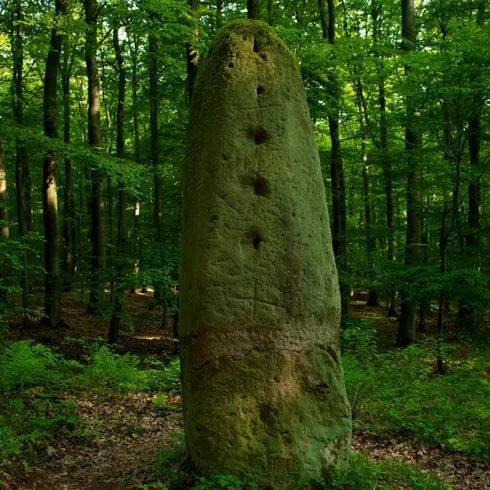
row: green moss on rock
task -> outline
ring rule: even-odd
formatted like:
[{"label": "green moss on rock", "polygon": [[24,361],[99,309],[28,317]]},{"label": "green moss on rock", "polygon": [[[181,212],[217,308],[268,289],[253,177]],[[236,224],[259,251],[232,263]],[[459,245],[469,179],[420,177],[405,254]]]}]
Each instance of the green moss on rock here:
[{"label": "green moss on rock", "polygon": [[253,471],[263,488],[296,489],[301,483],[321,479],[328,467],[348,458],[351,433],[350,410],[345,391],[338,341],[340,306],[337,274],[332,249],[329,223],[320,165],[301,78],[296,61],[266,23],[241,19],[227,25],[218,35],[200,69],[193,98],[187,160],[183,183],[184,199],[181,274],[181,333],[184,412],[187,451],[195,467],[203,474]]}]

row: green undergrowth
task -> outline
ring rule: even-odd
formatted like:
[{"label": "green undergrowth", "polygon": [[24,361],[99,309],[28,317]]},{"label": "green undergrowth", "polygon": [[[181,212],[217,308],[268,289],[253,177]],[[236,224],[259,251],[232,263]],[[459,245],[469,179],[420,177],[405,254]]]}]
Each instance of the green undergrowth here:
[{"label": "green undergrowth", "polygon": [[76,399],[88,394],[105,393],[117,393],[166,392],[179,389],[179,362],[176,358],[167,364],[151,359],[144,362],[138,357],[128,354],[122,355],[114,354],[109,347],[97,344],[90,347],[90,354],[81,362],[68,360],[41,344],[35,344],[31,340],[3,344],[0,350],[0,463],[10,457],[18,457],[26,465],[30,450],[45,443],[61,432],[69,432],[77,436],[83,434],[83,425],[77,417],[76,406]]},{"label": "green undergrowth", "polygon": [[[317,482],[306,487],[298,485],[298,489],[302,488],[310,490],[409,490],[449,490],[453,487],[442,484],[438,479],[414,466],[405,464],[398,460],[389,460],[378,463],[372,463],[365,455],[353,454],[348,465],[334,468],[329,474],[325,481]],[[184,435],[182,431],[177,430],[168,435],[163,447],[157,454],[152,466],[152,470],[146,483],[139,486],[140,490],[180,490],[184,489],[199,490],[263,490],[254,480],[252,468],[250,473],[238,475],[215,474],[207,477],[189,473],[186,464],[184,444]]]},{"label": "green undergrowth", "polygon": [[[306,487],[298,486],[298,489],[319,490],[450,490],[452,487],[441,483],[438,479],[414,466],[405,464],[397,460],[389,460],[379,463],[373,463],[364,455],[354,454],[347,466],[335,468],[331,471],[325,481],[314,483]],[[184,489],[197,490],[263,490],[253,479],[252,473],[239,476],[222,474],[217,474],[206,477],[193,474],[189,475],[181,469],[185,466],[182,433],[178,432],[172,435],[166,445],[165,449],[159,452],[153,465],[153,469],[148,482],[139,486],[140,490],[180,490]]]},{"label": "green undergrowth", "polygon": [[374,464],[366,456],[354,454],[348,466],[344,468],[337,468],[330,474],[326,483],[319,488],[334,490],[405,490],[449,490],[453,487],[445,485],[434,477],[414,466],[404,464],[400,461],[393,461],[389,460]]},{"label": "green undergrowth", "polygon": [[490,460],[490,359],[488,348],[464,343],[443,346],[443,354],[447,371],[445,375],[438,375],[435,370],[436,360],[436,343],[432,340],[427,340],[405,349],[395,349],[382,353],[378,353],[375,330],[359,326],[347,328],[342,331],[343,363],[347,388],[353,411],[354,428],[361,429],[374,436],[387,437],[398,436],[460,452],[481,460]]}]

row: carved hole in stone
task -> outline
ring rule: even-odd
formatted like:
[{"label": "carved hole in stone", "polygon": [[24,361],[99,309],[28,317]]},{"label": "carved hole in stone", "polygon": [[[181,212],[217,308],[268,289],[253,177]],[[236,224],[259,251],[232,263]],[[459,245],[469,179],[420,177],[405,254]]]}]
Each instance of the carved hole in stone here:
[{"label": "carved hole in stone", "polygon": [[253,184],[254,188],[255,195],[267,197],[270,193],[268,181],[263,177],[257,176]]},{"label": "carved hole in stone", "polygon": [[259,51],[259,47],[256,39],[254,37],[253,51],[257,53]]},{"label": "carved hole in stone", "polygon": [[264,87],[262,85],[258,85],[257,90],[257,95],[262,95],[264,92]]},{"label": "carved hole in stone", "polygon": [[263,240],[263,236],[261,231],[257,227],[253,227],[242,237],[241,243],[247,246],[253,246],[254,251],[258,251],[262,244]]},{"label": "carved hole in stone", "polygon": [[259,145],[264,143],[270,139],[270,135],[264,128],[260,127],[259,127],[255,129],[251,128],[247,131],[249,136],[254,140],[255,144]]}]

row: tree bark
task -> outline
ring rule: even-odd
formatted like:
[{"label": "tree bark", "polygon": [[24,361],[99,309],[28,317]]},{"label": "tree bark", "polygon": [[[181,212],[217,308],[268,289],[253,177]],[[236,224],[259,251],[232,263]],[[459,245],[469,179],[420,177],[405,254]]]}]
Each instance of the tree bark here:
[{"label": "tree bark", "polygon": [[247,15],[248,19],[254,19],[259,20],[260,18],[260,0],[247,0]]},{"label": "tree bark", "polygon": [[188,103],[191,103],[195,81],[197,74],[198,63],[199,57],[199,53],[195,45],[199,37],[199,30],[198,26],[199,16],[199,0],[188,0],[188,5],[190,12],[191,19],[188,24],[191,31],[191,41],[186,43],[187,78],[187,89]]},{"label": "tree bark", "polygon": [[[466,237],[466,244],[468,253],[475,264],[475,269],[479,268],[479,263],[480,239],[479,235],[481,228],[481,186],[479,174],[479,170],[481,149],[481,112],[483,105],[484,107],[482,94],[475,94],[473,98],[472,116],[470,118],[468,125],[468,137],[470,164],[472,168],[473,176],[469,184],[468,193],[468,224],[470,230]],[[470,332],[474,329],[475,323],[475,308],[467,301],[461,301],[458,311],[457,320],[457,325]],[[476,22],[479,27],[484,26],[485,1],[479,1]],[[475,287],[472,284],[467,287]]]},{"label": "tree bark", "polygon": [[216,25],[217,29],[220,29],[222,27],[223,19],[222,13],[223,7],[223,0],[217,0],[216,5]]},{"label": "tree bark", "polygon": [[[0,241],[7,242],[9,238],[8,209],[7,211],[7,184],[6,171],[4,147],[2,138],[0,138]],[[7,291],[0,288],[0,307],[4,306],[7,302]],[[6,268],[6,261],[2,254],[0,258],[0,266],[5,274]]]},{"label": "tree bark", "polygon": [[[340,90],[337,82],[333,79],[329,88],[330,96],[330,101],[333,105],[328,118],[331,143],[330,163],[332,203],[332,231],[333,247],[339,273],[343,317],[348,317],[350,313],[350,288],[345,279],[347,272],[346,241],[346,206],[345,183],[339,131],[339,108],[337,102],[340,96]],[[318,0],[323,36],[330,44],[335,45],[335,5],[334,0],[328,0],[326,8],[324,0]]]},{"label": "tree bark", "polygon": [[[395,261],[394,252],[394,216],[393,195],[392,172],[391,161],[388,154],[388,130],[386,116],[386,96],[385,81],[381,71],[380,61],[381,57],[378,49],[378,45],[380,36],[379,18],[381,7],[377,0],[372,0],[371,7],[371,14],[373,25],[373,34],[374,54],[377,61],[376,66],[377,74],[379,78],[378,85],[378,102],[380,114],[380,135],[379,146],[382,157],[382,164],[386,203],[386,222],[388,230],[387,249],[387,257],[389,262]],[[390,287],[390,296],[388,306],[388,316],[392,317],[396,316],[396,290],[392,284]]]},{"label": "tree bark", "polygon": [[[30,193],[27,189],[30,187],[30,182],[25,146],[21,138],[18,138],[16,145],[16,163],[15,167],[17,217],[18,219],[18,230],[19,238],[23,246],[22,270],[21,275],[22,301],[22,308],[23,326],[27,324],[27,310],[29,306],[28,297],[30,287],[29,274],[29,262],[26,236],[29,228],[28,224],[30,213]],[[15,0],[13,18],[15,29],[12,46],[13,56],[13,89],[15,96],[13,107],[14,116],[16,123],[20,126],[24,125],[23,74],[24,59],[23,48],[23,25],[24,15],[22,5],[22,0]]]},{"label": "tree bark", "polygon": [[[73,240],[75,232],[73,184],[71,158],[65,155],[64,165],[65,169],[64,206],[63,239],[64,247],[63,269],[64,273],[64,291],[71,291],[71,284],[75,269],[74,245]],[[69,144],[71,139],[70,135],[71,127],[71,104],[70,81],[71,64],[69,60],[68,42],[65,42],[62,76],[63,105],[64,111],[64,143]]]},{"label": "tree bark", "polygon": [[[58,326],[61,320],[61,284],[60,269],[57,197],[56,178],[57,154],[55,149],[48,149],[45,154],[43,164],[43,213],[45,237],[45,243],[44,264],[46,273],[45,280],[45,315],[43,322],[52,327]],[[63,37],[58,28],[58,23],[61,15],[66,15],[67,11],[66,0],[55,0],[55,24],[52,28],[49,53],[47,57],[44,82],[44,132],[46,136],[53,139],[58,137],[57,122],[57,88],[58,68],[63,41]]]},{"label": "tree bark", "polygon": [[[154,33],[150,33],[149,38],[149,60],[150,112],[150,149],[154,178],[154,222],[155,228],[158,258],[160,263],[160,267],[163,266],[163,213],[162,190],[162,177],[160,173],[159,162],[159,147],[158,96],[158,41],[157,37]],[[163,292],[160,284],[155,284],[154,303],[160,302],[163,298]],[[155,17],[152,21],[156,22]]]},{"label": "tree bark", "polygon": [[268,0],[267,6],[268,22],[269,25],[272,26],[274,25],[274,0]]},{"label": "tree bark", "polygon": [[[116,283],[114,303],[114,311],[112,315],[109,333],[109,343],[115,343],[118,341],[123,309],[124,299],[124,274],[127,261],[126,257],[127,247],[126,224],[126,211],[127,199],[125,185],[121,179],[118,185],[118,234],[117,239],[118,253]],[[113,31],[113,45],[117,64],[118,82],[118,97],[116,117],[117,137],[116,144],[117,158],[124,158],[125,152],[124,126],[126,79],[126,71],[122,51],[119,40],[119,35],[120,23],[116,19]]]},{"label": "tree bark", "polygon": [[[406,117],[405,146],[407,157],[408,176],[407,191],[407,222],[405,256],[405,266],[409,267],[420,264],[421,258],[422,212],[422,179],[418,152],[420,144],[420,136],[417,129],[416,116],[416,109],[412,96],[406,95]],[[401,314],[396,345],[403,347],[408,345],[416,340],[416,322],[418,310],[418,302],[411,298],[407,292],[403,290],[402,295]],[[414,0],[402,0],[402,49],[406,52],[414,51],[416,42],[415,27],[415,13]],[[405,75],[407,78],[412,68],[405,64]]]},{"label": "tree bark", "polygon": [[[132,114],[134,143],[134,156],[136,164],[141,162],[140,133],[138,102],[138,49],[136,41],[133,48],[135,49],[131,51],[132,71],[131,69],[132,85]],[[134,197],[133,230],[132,236],[133,240],[133,263],[132,270],[136,279],[133,283],[131,291],[135,292],[136,285],[139,285],[137,277],[138,276],[140,259],[140,232],[141,222],[140,211],[141,203],[139,197]]]},{"label": "tree bark", "polygon": [[[91,193],[91,233],[92,249],[89,306],[87,310],[91,313],[100,312],[104,298],[105,282],[105,276],[104,272],[106,257],[105,224],[105,217],[104,172],[93,164],[91,171],[92,182]],[[88,137],[89,143],[96,151],[100,149],[101,137],[100,108],[100,85],[97,61],[97,30],[98,0],[84,0],[86,24],[86,61],[88,84]]]}]

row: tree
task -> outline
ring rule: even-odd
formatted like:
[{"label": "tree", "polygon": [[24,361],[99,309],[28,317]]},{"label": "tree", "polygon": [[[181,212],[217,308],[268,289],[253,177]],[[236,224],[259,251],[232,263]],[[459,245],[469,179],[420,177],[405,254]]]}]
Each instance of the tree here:
[{"label": "tree", "polygon": [[[105,228],[105,213],[104,172],[95,165],[92,165],[91,172],[92,181],[91,196],[91,239],[92,243],[91,276],[89,306],[89,312],[99,312],[103,302],[105,285],[104,274],[106,255]],[[86,63],[88,83],[88,136],[89,144],[97,150],[100,150],[101,138],[100,107],[101,103],[100,96],[100,85],[97,61],[97,21],[99,12],[97,0],[84,0],[86,26]]]},{"label": "tree", "polygon": [[[187,158],[183,181],[183,233],[182,238],[180,331],[186,446],[193,466],[202,473],[237,473],[252,468],[260,486],[287,489],[298,489],[298,481],[319,481],[331,465],[345,461],[350,449],[350,411],[339,360],[338,331],[340,316],[340,297],[320,164],[301,79],[295,61],[265,22],[244,20],[229,23],[214,41],[208,58],[202,62],[192,103]],[[288,472],[282,469],[287,460]]]},{"label": "tree", "polygon": [[[419,157],[420,136],[417,127],[417,110],[412,94],[406,94],[406,118],[405,147],[407,154],[408,180],[407,187],[407,220],[405,258],[405,266],[411,266],[417,265],[421,262],[422,222],[422,176],[420,168]],[[397,341],[397,345],[406,346],[415,341],[416,335],[416,322],[418,307],[418,302],[409,297],[405,291],[402,295],[401,313]],[[415,50],[416,37],[415,30],[415,8],[413,0],[402,0],[402,49],[408,53]],[[409,78],[412,67],[406,62],[405,67],[405,76]]]},{"label": "tree", "polygon": [[260,0],[247,0],[247,17],[250,19],[260,19]]},{"label": "tree", "polygon": [[[43,214],[45,234],[45,252],[44,256],[46,273],[45,284],[45,317],[43,321],[54,328],[61,322],[61,288],[59,246],[57,196],[56,181],[56,175],[57,155],[56,150],[51,149],[46,151],[43,164]],[[44,82],[44,127],[45,135],[53,139],[58,137],[57,124],[57,88],[58,68],[63,40],[59,27],[60,17],[66,16],[67,10],[66,0],[57,0],[55,8],[55,24],[52,29],[50,45],[50,50],[47,57]]]},{"label": "tree", "polygon": [[[5,156],[3,140],[4,139],[0,138],[0,242],[8,242],[9,237],[8,213],[7,208],[7,182],[6,173]],[[0,288],[0,305],[7,303],[7,292]],[[3,258],[0,260],[0,264],[3,268],[6,262]]]},{"label": "tree", "polygon": [[[64,163],[65,168],[64,203],[63,242],[63,253],[64,291],[71,291],[71,282],[75,271],[74,242],[74,238],[76,234],[74,212],[74,201],[72,171],[72,164],[70,156],[65,156]],[[64,125],[63,138],[65,144],[69,144],[71,140],[71,100],[70,81],[72,68],[76,51],[74,45],[70,54],[70,43],[68,37],[65,36],[63,51],[62,78],[63,108],[63,121]]]},{"label": "tree", "polygon": [[[159,97],[158,80],[158,35],[153,29],[148,38],[149,42],[148,47],[148,61],[149,65],[148,74],[149,78],[150,118],[150,150],[153,173],[154,207],[154,222],[157,251],[159,262],[159,267],[163,268],[163,243],[164,239],[163,228],[163,216],[162,181],[161,169],[159,167],[160,163],[159,146],[159,131],[158,108]],[[155,284],[155,303],[162,301],[164,294],[161,284]],[[150,22],[155,29],[158,24],[157,15],[153,12],[150,16]]]},{"label": "tree", "polygon": [[198,26],[199,6],[199,0],[188,0],[188,4],[190,11],[190,17],[189,26],[191,30],[192,37],[192,41],[186,43],[187,73],[187,95],[190,103],[193,93],[193,89],[197,72],[199,53],[195,45],[199,36]]},{"label": "tree", "polygon": [[[111,322],[109,334],[109,343],[116,343],[118,339],[123,307],[124,287],[124,276],[127,260],[126,256],[127,250],[126,213],[127,199],[125,186],[123,181],[119,179],[118,188],[118,228],[117,243],[118,251],[116,287],[116,292],[114,302],[114,311],[111,318]],[[120,19],[116,16],[113,29],[113,44],[117,64],[118,82],[118,95],[116,120],[117,128],[117,140],[116,145],[118,158],[124,158],[125,152],[124,114],[126,83],[126,71],[121,47],[119,39],[120,29]]]},{"label": "tree", "polygon": [[[25,326],[27,320],[26,311],[28,307],[28,294],[30,286],[29,279],[29,268],[26,236],[31,218],[30,176],[26,153],[25,145],[21,138],[17,138],[16,149],[16,168],[15,173],[18,232],[23,245],[23,255],[22,260],[23,264],[21,281],[22,295],[23,321]],[[24,17],[21,0],[15,0],[12,16],[12,24],[14,31],[12,38],[13,84],[14,101],[12,105],[15,121],[21,127],[24,123],[23,73],[24,67],[23,25]]]},{"label": "tree", "polygon": [[[330,81],[328,89],[329,93],[329,102],[332,106],[329,111],[328,122],[331,142],[330,167],[332,202],[332,219],[333,247],[339,271],[341,287],[342,311],[345,317],[350,316],[350,289],[346,281],[347,269],[346,240],[346,223],[345,184],[342,153],[341,149],[339,123],[339,107],[340,89],[335,79]],[[323,36],[330,45],[334,45],[336,37],[335,5],[334,0],[327,0],[327,8],[323,0],[318,0],[319,4]]]}]

